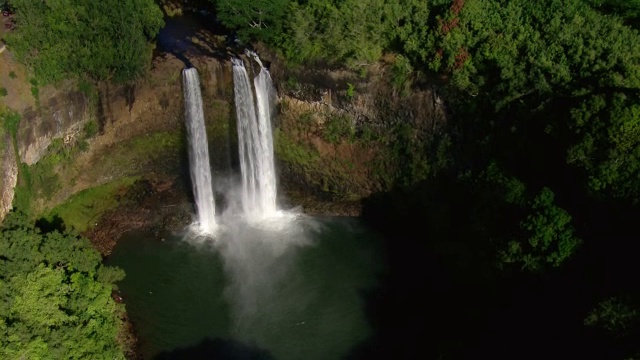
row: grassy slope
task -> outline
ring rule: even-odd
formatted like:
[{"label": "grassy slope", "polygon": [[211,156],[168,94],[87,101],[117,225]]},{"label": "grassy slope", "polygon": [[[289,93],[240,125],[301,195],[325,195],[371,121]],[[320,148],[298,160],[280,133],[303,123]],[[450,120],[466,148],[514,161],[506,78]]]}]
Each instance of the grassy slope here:
[{"label": "grassy slope", "polygon": [[117,207],[121,196],[125,194],[127,190],[140,176],[131,176],[119,179],[100,186],[94,187],[80,192],[72,196],[68,200],[49,211],[45,218],[51,221],[56,217],[62,218],[68,230],[74,230],[79,232],[83,232],[92,227],[102,214]]}]

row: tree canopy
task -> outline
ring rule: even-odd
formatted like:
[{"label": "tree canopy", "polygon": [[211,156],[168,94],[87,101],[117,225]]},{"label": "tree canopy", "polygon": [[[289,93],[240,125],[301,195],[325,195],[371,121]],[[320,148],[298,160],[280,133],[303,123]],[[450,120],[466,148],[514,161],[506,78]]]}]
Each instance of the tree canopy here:
[{"label": "tree canopy", "polygon": [[217,15],[224,25],[231,29],[238,30],[239,34],[246,40],[254,38],[272,39],[282,31],[282,27],[289,0],[261,0],[251,1],[225,0],[216,0]]},{"label": "tree canopy", "polygon": [[[485,290],[493,296],[489,302],[510,302],[512,286],[533,287],[538,290],[563,292],[577,302],[588,296],[589,305],[568,305],[573,316],[583,316],[577,324],[601,329],[630,344],[620,351],[620,359],[638,354],[640,294],[636,285],[620,280],[637,262],[628,245],[640,212],[640,0],[611,0],[208,0],[215,5],[217,19],[244,39],[266,42],[291,64],[317,64],[358,69],[380,60],[385,52],[393,53],[389,82],[400,89],[414,83],[446,98],[447,123],[417,145],[413,124],[398,115],[393,129],[385,129],[386,143],[402,166],[386,190],[397,197],[378,223],[394,225],[390,233],[404,232],[402,248],[399,267],[425,263],[423,254],[431,251],[435,280],[412,267],[402,274],[418,288],[430,279],[437,284],[430,288],[458,295],[455,299],[481,296]],[[122,273],[103,266],[85,240],[56,232],[45,233],[12,215],[0,234],[0,263],[9,270],[0,275],[0,357],[53,355],[62,358],[122,357],[117,342],[119,308],[108,296],[113,283]],[[162,25],[162,14],[152,0],[82,0],[48,1],[10,0],[16,11],[17,30],[7,39],[19,59],[32,67],[38,80],[55,81],[71,75],[122,81],[140,76],[149,63],[152,39]],[[338,143],[341,136],[354,136],[355,129],[337,121],[326,122],[327,142]],[[472,314],[471,305],[456,302],[438,326],[450,326],[452,313]],[[453,345],[437,345],[440,358],[454,358],[459,344],[444,335]],[[592,291],[575,294],[563,289],[577,278]],[[561,314],[551,312],[557,301],[553,292],[548,319],[555,321]],[[465,271],[475,284],[466,288],[460,274]],[[419,293],[403,293],[402,299],[423,299]],[[549,274],[551,285],[537,281]],[[531,307],[517,314],[537,313]],[[413,322],[415,313],[404,313]]]},{"label": "tree canopy", "polygon": [[54,231],[46,233],[30,224],[25,216],[10,212],[0,229],[0,316],[0,359],[45,359],[49,358],[70,359],[124,359],[124,349],[118,338],[122,335],[124,308],[113,300],[111,296],[115,281],[121,280],[124,276],[123,270],[102,265],[100,255],[86,239]]},{"label": "tree canopy", "polygon": [[[625,248],[640,210],[640,46],[639,22],[640,4],[637,0],[463,0],[399,1],[369,0],[362,2],[323,0],[290,0],[280,33],[263,39],[258,33],[253,37],[279,49],[285,59],[294,63],[321,64],[354,69],[380,60],[387,51],[398,61],[391,67],[392,85],[423,84],[447,98],[448,122],[446,129],[432,136],[434,144],[440,138],[449,138],[445,156],[437,145],[416,147],[403,137],[392,147],[400,149],[404,168],[402,177],[389,192],[407,201],[384,214],[425,236],[414,239],[417,248],[462,242],[481,257],[488,254],[506,275],[517,269],[522,282],[530,280],[527,276],[550,276],[555,271],[564,275],[580,267],[581,275],[571,274],[589,283],[587,264],[594,259],[625,269],[616,259]],[[616,278],[615,292],[605,283],[609,295],[592,296],[590,310],[582,313],[588,325],[612,331],[620,323],[637,331],[640,290]],[[623,303],[609,301],[617,291],[631,297]],[[637,346],[629,345],[619,356],[637,356]],[[445,166],[428,166],[446,156]],[[619,335],[625,341],[631,344],[633,335]],[[393,223],[392,236],[402,227]],[[399,129],[411,128],[411,123],[400,124]],[[627,275],[622,269],[616,277]]]},{"label": "tree canopy", "polygon": [[88,76],[93,79],[124,81],[133,79],[143,74],[150,64],[152,45],[149,40],[156,36],[163,25],[163,15],[159,7],[151,0],[133,0],[119,1],[115,0],[97,1],[86,0],[48,1],[11,0],[10,4],[15,10],[16,30],[7,37],[8,44],[14,51],[18,59],[29,65],[33,70],[37,78],[44,82],[54,82],[70,76]]}]

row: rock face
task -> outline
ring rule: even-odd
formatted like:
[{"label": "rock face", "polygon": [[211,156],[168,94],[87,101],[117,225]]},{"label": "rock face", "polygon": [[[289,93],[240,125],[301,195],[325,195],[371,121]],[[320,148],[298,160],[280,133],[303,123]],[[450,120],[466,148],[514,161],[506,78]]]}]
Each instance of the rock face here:
[{"label": "rock face", "polygon": [[[184,67],[182,62],[171,55],[167,54],[155,59],[152,72],[148,78],[130,85],[100,84],[100,94],[95,115],[100,125],[102,135],[112,135],[120,141],[124,138],[136,137],[150,132],[162,130],[182,130],[184,118],[182,83],[181,72]],[[207,121],[212,122],[220,111],[216,102],[228,102],[232,93],[233,86],[231,74],[231,65],[212,58],[199,57],[191,60],[194,66],[198,68],[205,99],[205,116]]]},{"label": "rock face", "polygon": [[371,65],[361,73],[345,70],[315,69],[311,68],[287,69],[274,55],[270,55],[275,60],[271,62],[271,71],[278,84],[281,103],[276,145],[283,185],[295,193],[306,193],[331,202],[348,200],[355,202],[376,192],[385,191],[402,182],[421,181],[439,168],[437,156],[438,147],[445,146],[448,139],[444,134],[447,121],[447,113],[445,105],[434,86],[398,86],[392,83],[392,64],[383,62]]},{"label": "rock face", "polygon": [[[54,156],[56,161],[45,161],[48,178],[43,181],[57,185],[44,188],[36,184],[33,191],[32,203],[36,211],[43,211],[62,202],[70,196],[88,188],[109,182],[125,176],[137,176],[152,171],[175,173],[184,171],[186,156],[184,149],[184,116],[181,72],[186,64],[168,53],[155,58],[150,74],[137,82],[123,85],[102,83],[90,94],[79,93],[75,84],[61,84],[57,89],[44,87],[36,104],[18,103],[13,107],[22,115],[17,135],[18,161],[33,167]],[[218,150],[228,146],[228,135],[233,89],[231,64],[208,57],[196,57],[188,61],[199,70],[205,101],[205,115],[212,148],[216,148],[217,160],[228,163],[229,153]],[[6,149],[1,152],[3,179],[0,183],[0,221],[10,208],[17,179],[15,152]],[[95,122],[98,134],[87,137],[85,127],[88,122]],[[85,143],[83,151],[76,150],[80,143]],[[224,147],[215,141],[225,141]]]},{"label": "rock face", "polygon": [[[261,55],[269,65],[280,97],[280,111],[275,124],[275,145],[279,164],[281,189],[288,193],[293,205],[313,203],[310,194],[322,201],[338,204],[348,212],[329,211],[335,213],[355,214],[358,200],[375,192],[387,189],[399,179],[403,168],[410,169],[413,177],[431,170],[418,167],[432,160],[420,157],[446,124],[445,106],[433,88],[425,87],[403,92],[391,85],[388,63],[369,66],[367,76],[344,70],[288,69],[265,49]],[[39,189],[33,189],[32,202],[36,211],[45,211],[83,190],[127,176],[137,176],[152,173],[186,176],[187,162],[181,72],[186,63],[171,54],[155,57],[151,73],[144,79],[126,85],[98,84],[96,92],[87,94],[77,91],[75,84],[64,84],[56,88],[41,88],[39,100],[16,102],[13,106],[22,116],[17,136],[18,159],[6,147],[1,155],[3,179],[0,183],[0,220],[10,208],[17,179],[17,160],[32,167],[44,163],[49,167],[43,175],[42,168],[35,178],[45,178]],[[233,104],[233,74],[230,62],[207,56],[195,56],[187,61],[199,70],[203,93],[204,109],[214,176],[228,178],[231,169],[237,165],[235,114]],[[86,123],[96,123],[98,135],[86,137]],[[73,152],[83,142],[85,150]],[[320,205],[317,212],[325,212],[326,206]]]},{"label": "rock face", "polygon": [[23,111],[17,138],[20,161],[28,165],[32,165],[40,160],[53,140],[59,138],[66,138],[67,141],[81,130],[90,117],[87,97],[79,91],[69,91],[48,99],[46,103],[41,105],[39,109],[30,107]]},{"label": "rock face", "polygon": [[13,150],[11,135],[7,133],[4,135],[2,139],[4,146],[0,147],[0,216],[0,221],[11,209],[14,193],[14,188],[17,182],[18,174],[18,170],[15,153],[14,148]]}]

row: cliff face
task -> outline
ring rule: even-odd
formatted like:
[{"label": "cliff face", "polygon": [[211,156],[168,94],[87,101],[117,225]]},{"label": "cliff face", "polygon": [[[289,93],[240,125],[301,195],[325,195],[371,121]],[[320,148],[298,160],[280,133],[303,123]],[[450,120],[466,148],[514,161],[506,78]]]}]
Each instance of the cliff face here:
[{"label": "cliff face", "polygon": [[10,146],[13,142],[10,134],[6,133],[2,135],[3,146],[0,146],[0,215],[0,221],[8,211],[10,211],[14,194],[14,188],[17,182],[18,170],[16,159],[15,152],[12,146]]},{"label": "cliff face", "polygon": [[[185,64],[169,54],[155,58],[151,73],[147,78],[128,85],[100,84],[85,93],[76,90],[77,84],[61,84],[57,89],[42,88],[37,104],[15,102],[14,107],[22,116],[17,133],[17,148],[20,162],[24,163],[29,179],[21,178],[18,185],[30,188],[32,209],[41,212],[62,202],[70,196],[83,190],[125,177],[142,175],[149,172],[176,174],[184,169],[186,158],[183,118],[183,106],[181,72]],[[220,148],[220,141],[228,142],[230,103],[233,92],[231,65],[212,58],[198,57],[190,61],[200,72],[205,102],[205,114],[212,147]],[[0,220],[10,208],[17,177],[17,164],[14,151],[7,151],[14,146],[6,146],[0,153],[2,160],[3,180],[0,184]],[[215,161],[226,161],[228,155],[223,152]],[[9,134],[5,134],[5,144],[11,145]]]},{"label": "cliff face", "polygon": [[353,71],[306,68],[289,69],[270,53],[272,73],[278,84],[278,89],[281,96],[279,124],[276,145],[283,183],[290,191],[316,194],[319,198],[334,201],[357,201],[376,192],[388,190],[392,187],[401,184],[405,185],[422,180],[443,165],[438,152],[448,145],[449,140],[443,133],[447,120],[446,108],[436,89],[430,86],[414,87],[393,84],[392,61],[369,65],[359,73]]},{"label": "cliff face", "polygon": [[59,138],[64,138],[67,143],[71,140],[70,136],[78,132],[90,117],[87,97],[80,91],[61,92],[45,100],[47,102],[36,108],[31,106],[22,111],[21,121],[17,136],[17,144],[20,161],[28,165],[33,165],[42,157],[53,140]]},{"label": "cliff face", "polygon": [[[279,110],[275,125],[275,148],[279,164],[281,188],[297,203],[303,203],[308,194],[330,202],[355,203],[374,192],[386,190],[408,179],[419,180],[439,166],[437,157],[429,157],[439,145],[446,144],[439,136],[446,123],[445,106],[435,90],[427,87],[403,91],[390,83],[390,65],[383,63],[369,66],[364,74],[343,70],[289,69],[274,55],[263,49],[261,55],[269,65],[279,96]],[[1,150],[3,179],[0,185],[0,218],[9,210],[15,186],[29,187],[31,208],[40,213],[53,207],[80,191],[126,177],[155,173],[184,176],[188,167],[183,119],[184,110],[181,73],[185,63],[171,55],[166,54],[155,58],[152,71],[145,79],[127,85],[99,84],[88,91],[80,92],[77,85],[69,83],[41,89],[38,101],[14,101],[13,106],[23,116],[17,134],[17,153],[29,176],[18,178],[14,151]],[[235,112],[233,108],[233,73],[230,63],[205,56],[198,56],[188,60],[200,71],[213,171],[225,176],[236,159]]]}]

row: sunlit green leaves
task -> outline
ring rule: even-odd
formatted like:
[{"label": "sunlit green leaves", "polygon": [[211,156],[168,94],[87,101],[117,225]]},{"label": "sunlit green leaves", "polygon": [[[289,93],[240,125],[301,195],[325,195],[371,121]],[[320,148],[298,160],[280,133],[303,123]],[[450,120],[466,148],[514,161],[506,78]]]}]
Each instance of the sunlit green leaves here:
[{"label": "sunlit green leaves", "polygon": [[124,355],[118,337],[122,329],[121,315],[123,310],[111,297],[113,282],[124,278],[122,270],[101,266],[101,256],[91,246],[87,240],[55,231],[44,234],[30,224],[24,215],[10,213],[0,229],[0,332],[0,359],[86,359],[123,359]]},{"label": "sunlit green leaves", "polygon": [[237,30],[240,36],[246,40],[250,40],[256,38],[262,40],[272,40],[280,33],[284,17],[288,9],[289,0],[256,0],[252,1],[236,0],[216,0],[216,5],[217,15],[224,25],[232,29]]},{"label": "sunlit green leaves", "polygon": [[579,136],[577,141],[568,151],[567,162],[586,170],[589,178],[589,187],[597,193],[610,195],[615,197],[637,199],[640,194],[640,185],[638,181],[640,177],[640,101],[635,97],[620,92],[607,95],[594,96],[585,101],[581,106],[572,111],[572,127]]},{"label": "sunlit green leaves", "polygon": [[[312,0],[303,2],[291,2],[289,21],[279,44],[289,59],[299,62],[306,61],[320,61],[334,65],[343,64],[355,68],[378,60],[391,41],[400,37],[412,43],[411,47],[418,48],[426,35],[425,27],[428,13],[425,2],[376,0],[359,1],[355,0],[338,1]],[[426,16],[418,19],[422,15]]]},{"label": "sunlit green leaves", "polygon": [[68,286],[62,285],[65,277],[63,268],[59,268],[55,270],[40,264],[37,268],[25,276],[17,276],[12,279],[12,286],[18,290],[12,302],[11,311],[11,315],[15,320],[23,322],[28,326],[32,328],[43,327],[59,327],[71,321],[72,317],[66,314],[63,310],[67,303],[69,290]]},{"label": "sunlit green leaves", "polygon": [[122,81],[131,80],[141,75],[149,65],[152,46],[148,40],[156,36],[163,23],[163,16],[161,10],[152,0],[100,1],[82,0],[48,1],[13,0],[12,4],[16,11],[17,28],[6,40],[19,59],[29,65],[35,73],[36,77],[44,82],[54,82],[65,78],[70,75],[87,76],[97,80],[112,79]]}]

